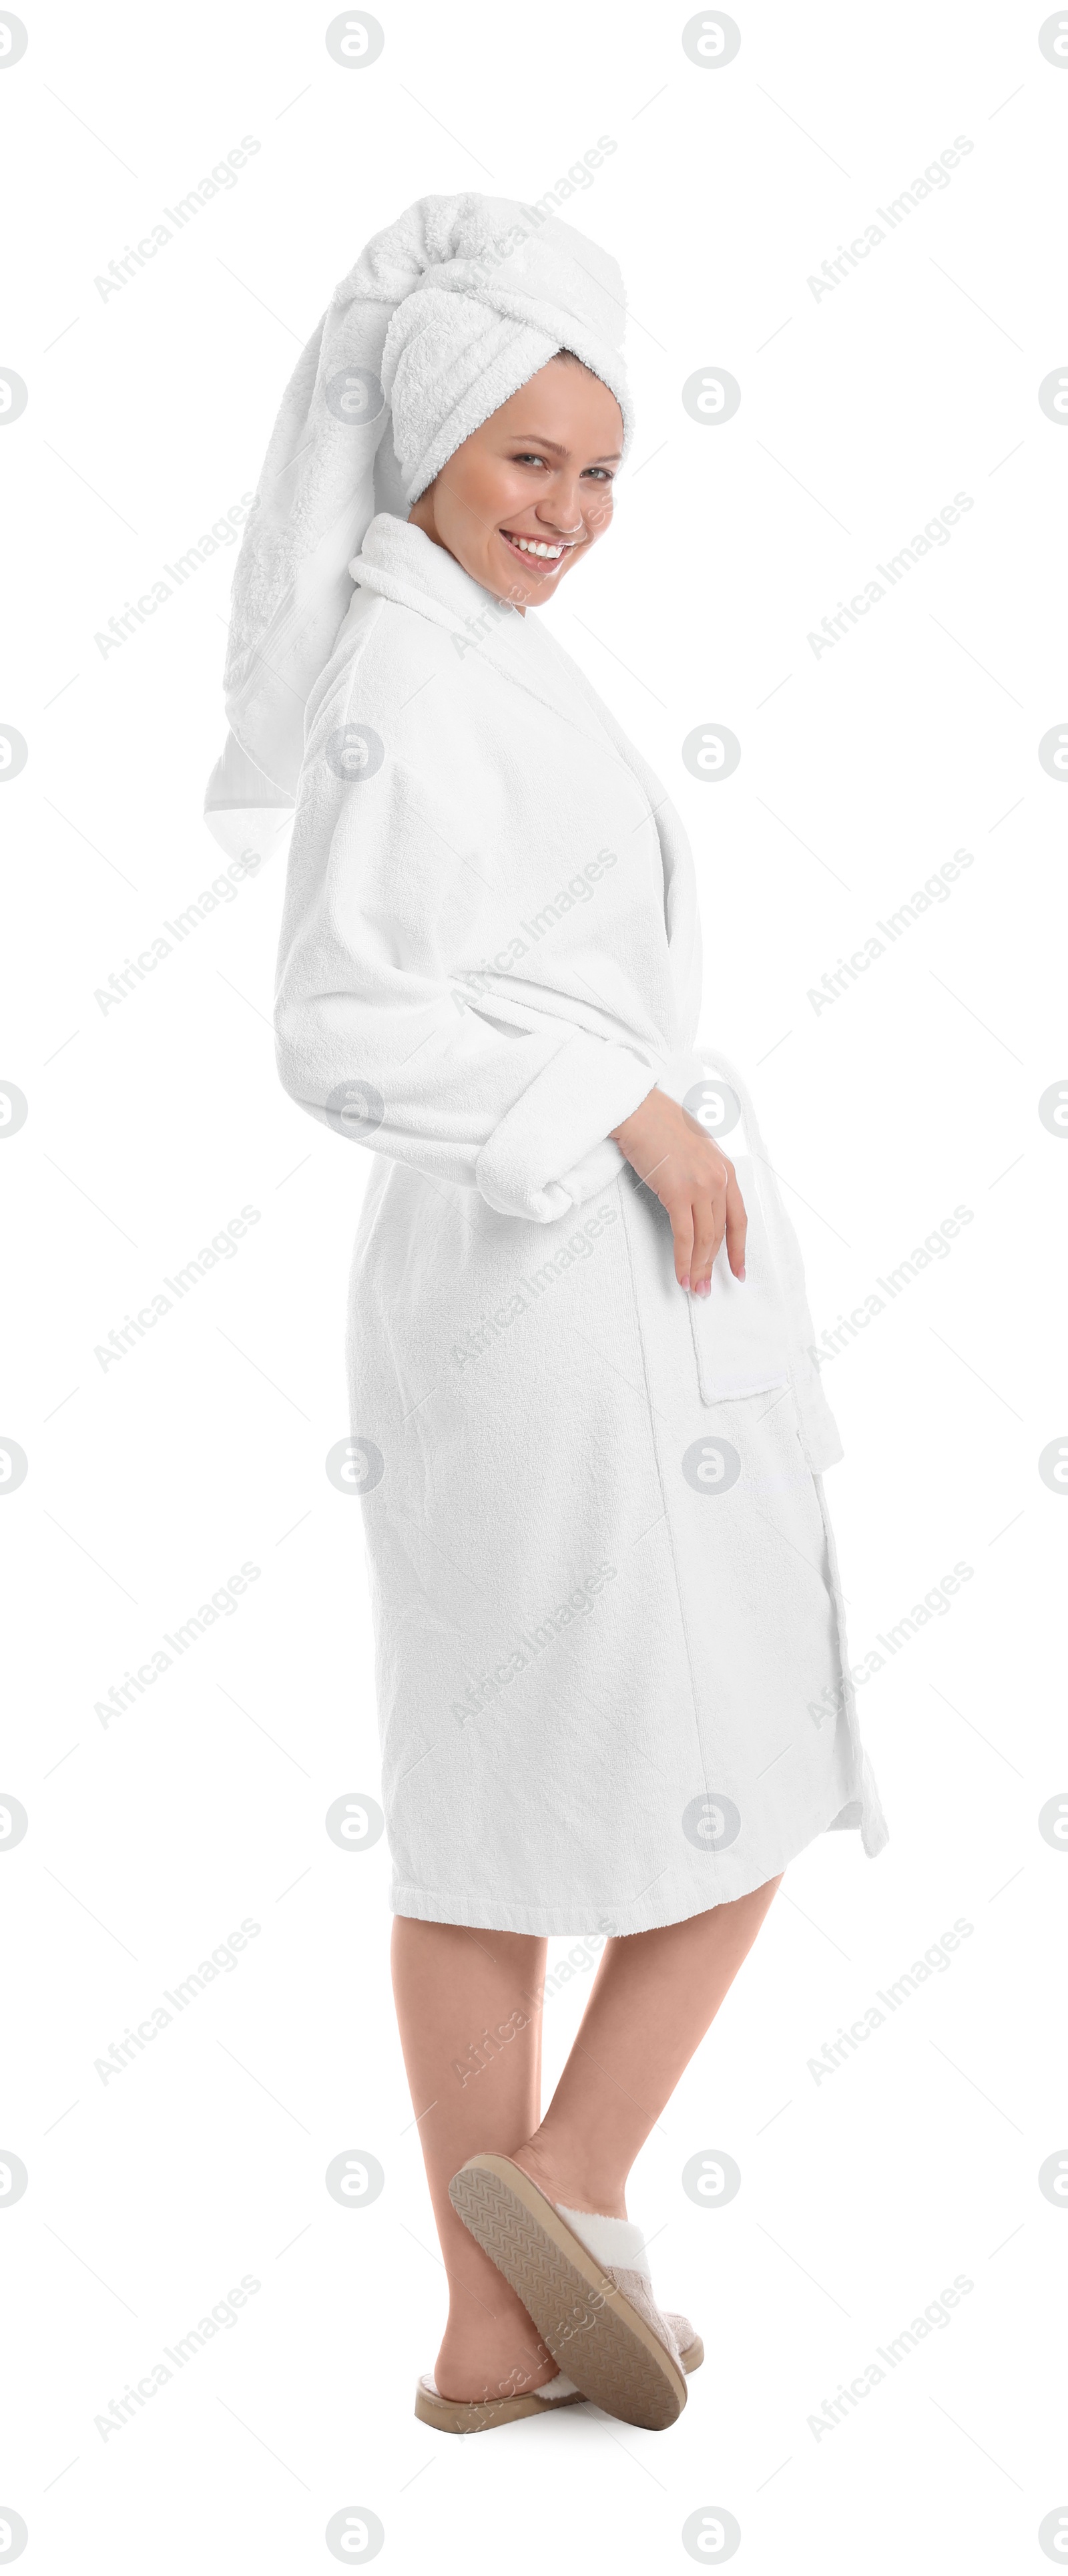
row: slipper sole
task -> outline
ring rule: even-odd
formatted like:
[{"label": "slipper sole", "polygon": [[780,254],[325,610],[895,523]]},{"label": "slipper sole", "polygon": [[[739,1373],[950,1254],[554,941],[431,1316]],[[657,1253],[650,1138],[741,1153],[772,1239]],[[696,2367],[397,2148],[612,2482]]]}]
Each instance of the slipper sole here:
[{"label": "slipper sole", "polygon": [[552,2356],[592,2403],[616,2418],[650,2430],[665,2429],[677,2419],[687,2400],[686,2380],[661,2341],[540,2190],[510,2158],[489,2153],[469,2160],[449,2183],[450,2198],[457,2214],[521,2299]]},{"label": "slipper sole", "polygon": [[[455,2401],[442,2398],[437,2392],[428,2390],[421,2381],[417,2386],[414,2413],[420,2421],[450,2434],[467,2434],[518,2421],[537,2413],[544,2417],[574,2405],[587,2402],[582,2391],[557,2399],[545,2399],[536,2395],[475,2401]],[[700,2367],[705,2357],[703,2343],[698,2335],[680,2356],[684,2371],[688,2373]]]}]

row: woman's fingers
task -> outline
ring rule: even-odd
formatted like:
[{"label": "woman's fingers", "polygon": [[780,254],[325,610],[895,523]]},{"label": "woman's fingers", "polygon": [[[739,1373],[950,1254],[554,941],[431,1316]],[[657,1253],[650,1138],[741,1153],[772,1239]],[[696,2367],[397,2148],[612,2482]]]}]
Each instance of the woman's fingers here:
[{"label": "woman's fingers", "polygon": [[714,1187],[710,1196],[694,1204],[694,1244],[690,1273],[690,1285],[693,1292],[703,1296],[710,1293],[711,1272],[722,1243],[726,1238],[728,1259],[733,1275],[744,1281],[747,1228],[747,1214],[733,1166],[724,1160],[724,1186],[722,1191]]},{"label": "woman's fingers", "polygon": [[669,1212],[673,1231],[675,1268],[678,1283],[685,1289],[690,1285],[694,1240],[694,1209],[688,1201],[674,1204]]},{"label": "woman's fingers", "polygon": [[717,1195],[699,1200],[693,1207],[694,1239],[689,1281],[692,1292],[701,1295],[709,1294],[711,1270],[723,1236],[725,1220],[725,1195]]},{"label": "woman's fingers", "polygon": [[742,1281],[745,1277],[745,1254],[747,1230],[747,1214],[732,1165],[727,1165],[728,1177],[726,1197],[726,1236],[729,1264],[733,1274]]}]

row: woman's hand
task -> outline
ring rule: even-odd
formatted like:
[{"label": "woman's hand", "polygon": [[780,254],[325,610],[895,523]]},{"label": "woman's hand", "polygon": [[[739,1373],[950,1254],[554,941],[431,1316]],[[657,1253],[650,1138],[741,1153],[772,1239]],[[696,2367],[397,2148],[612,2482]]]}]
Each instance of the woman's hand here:
[{"label": "woman's hand", "polygon": [[664,1206],[672,1227],[676,1276],[681,1287],[703,1296],[710,1294],[710,1272],[725,1234],[731,1271],[740,1281],[745,1279],[746,1212],[732,1164],[709,1138],[699,1122],[669,1096],[655,1087],[641,1104],[612,1134],[624,1156]]}]

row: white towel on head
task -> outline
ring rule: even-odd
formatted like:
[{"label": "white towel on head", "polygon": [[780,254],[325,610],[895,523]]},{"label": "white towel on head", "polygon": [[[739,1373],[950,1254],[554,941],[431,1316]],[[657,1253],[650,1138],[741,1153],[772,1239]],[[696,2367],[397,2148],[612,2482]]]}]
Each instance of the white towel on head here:
[{"label": "white towel on head", "polygon": [[623,457],[633,442],[633,415],[621,350],[625,316],[624,285],[615,259],[561,220],[513,200],[469,193],[421,198],[365,246],[303,351],[283,397],[235,567],[224,688],[230,735],[209,784],[204,812],[225,849],[265,848],[292,806],[302,759],[306,700],[333,647],[354,590],[350,567],[372,518],[383,510],[402,518],[455,450],[562,346],[572,349],[614,392],[624,420]]}]

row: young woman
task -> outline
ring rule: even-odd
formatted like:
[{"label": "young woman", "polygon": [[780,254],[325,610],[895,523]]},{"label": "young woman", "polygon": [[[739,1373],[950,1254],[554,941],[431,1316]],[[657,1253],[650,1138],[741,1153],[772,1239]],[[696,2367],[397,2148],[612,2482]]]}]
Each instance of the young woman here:
[{"label": "young woman", "polygon": [[[351,1472],[361,1487],[375,1626],[397,2014],[450,2292],[446,2331],[416,2412],[446,2430],[476,2429],[589,2397],[626,2420],[659,2428],[679,2415],[701,2339],[655,2305],[640,2231],[626,2215],[627,2172],[745,1959],[789,1860],[827,1827],[858,1826],[870,1855],[887,1833],[859,1735],[821,1470],[842,1454],[815,1370],[800,1258],[741,1078],[718,1050],[696,1044],[701,965],[692,858],[671,799],[539,615],[612,528],[614,480],[633,437],[616,264],[558,220],[504,200],[426,198],[370,245],[338,293],[287,394],[238,566],[228,679],[232,738],[212,791],[216,807],[296,804],[279,957],[276,1027],[281,1081],[315,1117],[373,1154],[354,1252],[350,1300]],[[578,2037],[547,2111],[540,2104],[540,2009],[548,1935],[606,1936]]]}]

